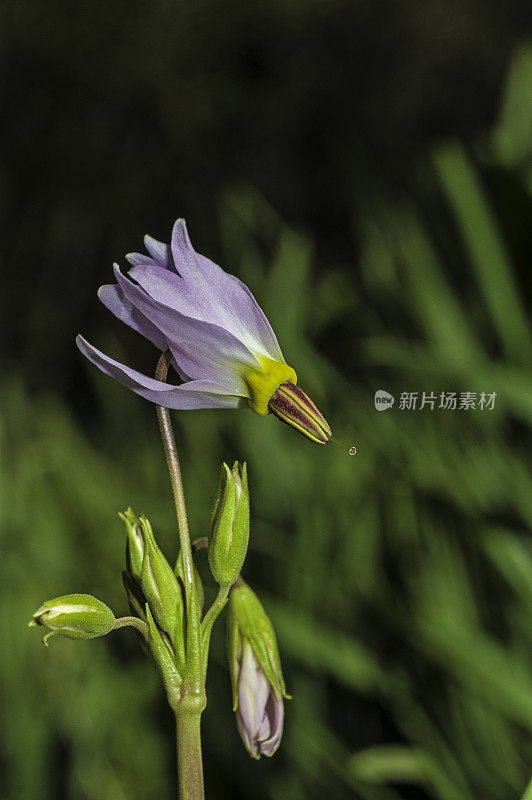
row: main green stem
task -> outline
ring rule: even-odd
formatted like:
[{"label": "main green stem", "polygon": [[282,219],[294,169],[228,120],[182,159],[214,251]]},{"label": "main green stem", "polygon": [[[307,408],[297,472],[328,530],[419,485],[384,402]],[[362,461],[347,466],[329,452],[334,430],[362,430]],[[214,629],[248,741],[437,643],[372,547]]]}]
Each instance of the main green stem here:
[{"label": "main green stem", "polygon": [[204,791],[200,728],[201,714],[176,711],[176,723],[177,761],[179,768],[179,800],[198,800],[204,797]]},{"label": "main green stem", "polygon": [[[204,800],[204,791],[200,727],[201,715],[206,703],[203,674],[200,609],[197,601],[194,570],[182,480],[178,454],[168,409],[157,405],[156,409],[171,482],[179,530],[186,609],[186,650],[183,680],[180,699],[173,707],[176,718],[177,752],[179,780],[179,800]],[[155,374],[157,380],[165,382],[172,357],[170,350],[166,350],[160,357]]]}]

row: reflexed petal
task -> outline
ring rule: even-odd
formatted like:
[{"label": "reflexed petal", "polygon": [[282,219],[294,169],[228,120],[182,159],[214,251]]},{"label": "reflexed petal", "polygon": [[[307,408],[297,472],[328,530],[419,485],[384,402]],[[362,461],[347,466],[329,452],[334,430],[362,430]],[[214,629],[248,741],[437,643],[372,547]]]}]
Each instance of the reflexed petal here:
[{"label": "reflexed petal", "polygon": [[268,321],[249,289],[239,280],[225,272],[215,264],[199,254],[195,254],[197,269],[193,277],[183,278],[171,272],[148,265],[136,265],[129,274],[153,299],[194,318],[212,322],[229,331],[254,353],[264,355],[274,360],[284,361],[279,345]]},{"label": "reflexed petal", "polygon": [[144,243],[147,250],[149,252],[155,263],[166,269],[171,270],[175,269],[170,245],[161,242],[148,235],[144,236]]},{"label": "reflexed petal", "polygon": [[125,257],[128,262],[133,266],[140,265],[146,265],[157,266],[156,262],[152,258],[145,254],[137,253],[128,253]]},{"label": "reflexed petal", "polygon": [[193,278],[196,271],[195,258],[196,254],[191,244],[184,219],[178,219],[174,224],[172,231],[171,242],[171,248],[176,270],[183,277]]},{"label": "reflexed petal", "polygon": [[101,301],[115,316],[149,340],[163,352],[168,346],[166,338],[159,329],[125,298],[123,291],[119,286],[113,284],[101,286],[98,292],[98,296]]},{"label": "reflexed petal", "polygon": [[228,393],[226,389],[212,381],[205,380],[188,382],[180,386],[172,386],[144,375],[137,371],[112,359],[88,343],[82,336],[78,336],[76,340],[79,350],[102,371],[143,397],[153,402],[168,408],[187,410],[211,408],[237,408],[245,402],[242,398]]},{"label": "reflexed petal", "polygon": [[116,266],[115,275],[127,299],[164,333],[177,363],[190,378],[211,380],[223,385],[234,393],[247,396],[248,390],[243,381],[242,374],[246,367],[256,368],[258,362],[247,348],[229,332],[214,324],[192,318],[168,307],[154,300],[141,288],[122,275]]},{"label": "reflexed petal", "polygon": [[202,292],[194,291],[194,287],[178,275],[154,266],[140,265],[129,270],[128,276],[138,283],[147,293],[151,298],[160,303],[193,318],[220,324],[220,320],[215,318],[218,303],[216,299]]},{"label": "reflexed petal", "polygon": [[[284,362],[283,356],[272,328],[249,289],[235,277],[227,273],[211,260],[195,252],[190,241],[184,219],[178,219],[173,226],[171,245],[166,245],[147,235],[144,240],[150,257],[135,253],[125,256],[134,269],[129,273],[146,291],[152,298],[193,318],[215,323],[229,331],[253,352]],[[158,267],[164,268],[164,272],[159,272]]]}]

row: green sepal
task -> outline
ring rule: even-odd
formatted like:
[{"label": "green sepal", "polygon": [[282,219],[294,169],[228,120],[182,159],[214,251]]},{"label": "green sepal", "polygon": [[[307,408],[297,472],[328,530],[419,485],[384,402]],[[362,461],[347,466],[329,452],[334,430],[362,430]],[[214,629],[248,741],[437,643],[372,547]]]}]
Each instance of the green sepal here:
[{"label": "green sepal", "polygon": [[[58,631],[49,631],[48,633],[43,636],[43,643],[45,646],[49,646],[49,640],[53,637],[59,634],[60,635]],[[30,626],[33,623],[29,623]],[[65,635],[67,634],[62,634]],[[66,637],[69,638],[71,637]]]},{"label": "green sepal", "polygon": [[128,571],[124,570],[122,573],[122,577],[124,588],[126,592],[131,613],[146,622],[145,611],[146,599],[142,591],[140,584]]},{"label": "green sepal", "polygon": [[239,463],[235,462],[231,470],[226,463],[222,464],[219,488],[211,522],[208,544],[208,559],[213,576],[220,585],[232,585],[237,579],[243,566],[249,541],[249,494],[247,476],[247,468],[245,462],[240,469]]},{"label": "green sepal", "polygon": [[183,600],[181,587],[172,569],[156,543],[150,523],[145,517],[141,516],[140,521],[144,544],[144,555],[141,576],[141,588],[148,603],[159,628],[165,631],[171,638],[177,650],[180,650],[179,636],[182,638],[183,618]]},{"label": "green sepal", "polygon": [[115,618],[113,612],[102,602],[93,596],[85,594],[71,594],[62,596],[46,601],[34,614],[28,626],[42,626],[48,628],[51,633],[45,635],[43,644],[47,644],[52,634],[59,634],[71,639],[90,639],[106,635],[113,629]]},{"label": "green sepal", "polygon": [[184,635],[186,636],[186,644],[185,649],[187,653],[197,653],[202,659],[201,622],[204,605],[204,593],[202,581],[196,566],[192,559],[193,575],[194,579],[191,588],[189,597],[187,599],[186,585],[182,553],[180,550],[175,568],[176,574],[181,582],[183,587],[183,593],[185,597],[185,605],[188,601],[191,605],[185,607],[185,618],[183,622]]},{"label": "green sepal", "polygon": [[[198,605],[199,617],[202,618],[204,607],[204,591],[203,586],[199,572],[195,564],[194,565],[194,578],[196,594],[196,600]],[[184,571],[182,555],[180,550],[177,560],[175,570],[176,575],[184,587],[185,582],[184,577]]]},{"label": "green sepal", "polygon": [[124,523],[126,530],[126,564],[128,572],[140,583],[144,553],[144,542],[140,520],[129,507],[126,511],[118,514]]},{"label": "green sepal", "polygon": [[[230,597],[230,611],[235,621],[240,636],[248,640],[259,663],[272,686],[278,699],[282,697],[289,698],[286,689],[275,632],[272,624],[257,596],[247,585],[243,584],[232,589]],[[239,662],[233,657],[230,663],[230,669]],[[235,699],[235,685],[233,681],[233,699]]]},{"label": "green sepal", "polygon": [[236,616],[234,612],[232,602],[230,602],[229,607],[227,626],[227,644],[229,667],[232,691],[233,711],[236,711],[238,707],[238,681],[239,667],[242,645],[242,641]]},{"label": "green sepal", "polygon": [[145,613],[148,627],[148,643],[152,654],[162,676],[165,687],[171,704],[176,701],[181,687],[182,679],[177,666],[175,653],[171,642],[166,633],[158,628],[148,603],[146,605]]}]

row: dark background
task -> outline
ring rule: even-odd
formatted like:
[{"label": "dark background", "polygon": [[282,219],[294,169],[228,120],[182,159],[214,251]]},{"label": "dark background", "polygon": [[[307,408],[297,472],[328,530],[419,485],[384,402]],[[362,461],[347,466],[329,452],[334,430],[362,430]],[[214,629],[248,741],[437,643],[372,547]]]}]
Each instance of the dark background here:
[{"label": "dark background", "polygon": [[[44,598],[76,590],[93,592],[125,614],[119,583],[123,540],[115,512],[130,504],[150,516],[172,558],[175,544],[168,488],[151,407],[93,371],[72,344],[77,332],[140,369],[153,370],[154,350],[118,325],[96,301],[96,288],[111,278],[111,263],[140,248],[145,231],[165,241],[175,217],[185,216],[194,246],[248,282],[278,332],[285,355],[339,436],[359,446],[356,462],[329,444],[325,454],[273,422],[245,414],[195,412],[177,421],[194,535],[204,535],[221,459],[246,458],[250,464],[256,523],[245,577],[260,591],[277,627],[291,692],[284,746],[272,761],[250,762],[238,740],[229,702],[222,624],[216,638],[204,726],[208,797],[319,798],[502,800],[520,797],[531,772],[532,696],[530,614],[532,607],[530,432],[532,413],[530,310],[532,233],[531,6],[523,2],[326,2],[26,2],[6,2],[0,9],[2,368],[0,394],[3,674],[1,761],[6,799],[173,797],[172,726],[153,669],[126,631],[93,644],[56,641],[47,652],[22,625]],[[399,393],[403,391],[497,391],[495,412],[399,411]],[[382,416],[372,407],[376,388],[392,390],[397,406]]]}]

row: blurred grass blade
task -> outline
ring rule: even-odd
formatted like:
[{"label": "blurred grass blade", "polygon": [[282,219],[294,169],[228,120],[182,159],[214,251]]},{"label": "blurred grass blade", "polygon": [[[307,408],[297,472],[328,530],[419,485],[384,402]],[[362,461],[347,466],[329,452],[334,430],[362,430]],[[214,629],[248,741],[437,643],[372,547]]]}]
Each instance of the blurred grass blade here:
[{"label": "blurred grass blade", "polygon": [[532,779],[531,779],[521,799],[522,800],[532,800]]},{"label": "blurred grass blade", "polygon": [[439,800],[463,800],[463,795],[460,790],[455,787],[432,756],[422,749],[393,745],[381,745],[364,749],[352,755],[348,761],[348,770],[356,779],[379,784],[391,782],[413,784],[425,787]]},{"label": "blurred grass blade", "polygon": [[479,179],[463,147],[455,142],[435,151],[434,162],[449,203],[454,212],[456,223],[461,231],[471,266],[475,273],[478,287],[486,303],[506,355],[519,363],[529,360],[531,351],[530,331],[508,253],[496,220],[487,198],[480,185]]}]

